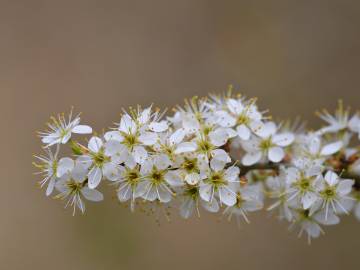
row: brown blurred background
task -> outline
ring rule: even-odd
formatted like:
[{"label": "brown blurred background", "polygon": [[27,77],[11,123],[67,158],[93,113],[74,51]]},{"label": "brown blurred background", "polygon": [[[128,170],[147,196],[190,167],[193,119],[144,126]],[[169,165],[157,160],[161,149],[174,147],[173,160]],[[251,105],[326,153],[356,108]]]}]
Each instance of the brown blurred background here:
[{"label": "brown blurred background", "polygon": [[282,223],[262,212],[250,216],[252,223],[238,231],[236,225],[208,215],[186,221],[179,219],[175,213],[171,223],[163,222],[158,226],[154,219],[139,213],[132,214],[114,201],[112,190],[105,186],[106,202],[101,204],[88,204],[86,215],[73,217],[69,208],[65,211],[62,204],[47,197],[35,185],[37,178],[33,175],[32,154],[40,152],[40,143],[35,134],[35,130],[41,130],[51,114],[69,110],[72,105],[83,114],[83,120],[99,131],[118,121],[121,108],[136,104],[148,105],[153,102],[163,108],[170,107],[193,95],[204,95],[209,92],[222,92],[231,82],[247,96],[257,96],[262,109],[270,109],[275,118],[287,118],[301,115],[312,127],[319,124],[313,114],[315,110],[325,107],[333,109],[339,97],[352,107],[360,108],[359,80],[360,56],[360,1],[147,1],[32,1],[0,0],[0,110],[2,119],[1,134],[0,247],[0,269],[95,269],[268,269],[359,269],[360,225],[351,217],[344,217],[340,225],[326,228],[326,235],[308,246],[305,239],[298,240],[295,233],[287,232],[288,224]]}]

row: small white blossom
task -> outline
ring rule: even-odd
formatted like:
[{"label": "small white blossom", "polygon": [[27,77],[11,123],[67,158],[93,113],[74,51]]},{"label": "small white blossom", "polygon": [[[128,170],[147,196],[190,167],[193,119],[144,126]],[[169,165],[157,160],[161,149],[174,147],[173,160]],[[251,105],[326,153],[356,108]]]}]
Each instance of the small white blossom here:
[{"label": "small white blossom", "polygon": [[200,182],[200,195],[202,199],[208,202],[213,202],[211,201],[216,200],[215,195],[219,198],[220,202],[228,206],[232,206],[236,203],[237,195],[236,191],[239,184],[239,175],[240,171],[238,167],[232,166],[224,170],[225,164],[210,161],[210,168],[206,172],[206,178]]},{"label": "small white blossom", "polygon": [[42,137],[42,141],[47,147],[51,146],[55,144],[66,144],[70,139],[72,133],[81,134],[88,134],[92,133],[92,127],[85,125],[80,125],[80,118],[81,117],[77,116],[72,120],[72,111],[67,120],[63,114],[59,115],[58,118],[53,117],[51,118],[52,122],[48,123],[49,131],[44,132],[40,132],[40,136]]},{"label": "small white blossom", "polygon": [[259,136],[253,136],[250,140],[241,142],[245,151],[247,152],[242,159],[242,163],[246,166],[250,166],[256,163],[263,161],[267,159],[275,163],[279,162],[284,158],[285,154],[283,147],[289,146],[294,140],[294,135],[288,132],[284,133],[276,134],[277,129],[276,125],[272,122],[268,122],[257,132]]},{"label": "small white blossom", "polygon": [[73,170],[68,173],[63,175],[56,183],[55,187],[60,193],[55,197],[62,199],[67,199],[66,207],[69,205],[73,207],[73,215],[75,215],[76,207],[78,207],[83,214],[85,211],[85,205],[82,199],[84,198],[90,201],[98,202],[103,200],[103,195],[98,191],[94,189],[90,189],[85,181],[87,177],[87,168],[81,162],[77,162]]}]

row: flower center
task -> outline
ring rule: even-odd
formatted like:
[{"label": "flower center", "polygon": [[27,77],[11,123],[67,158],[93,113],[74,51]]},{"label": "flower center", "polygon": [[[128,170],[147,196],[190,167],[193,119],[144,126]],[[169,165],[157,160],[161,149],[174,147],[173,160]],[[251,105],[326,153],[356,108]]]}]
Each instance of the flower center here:
[{"label": "flower center", "polygon": [[215,187],[215,188],[225,185],[226,183],[225,179],[223,177],[222,173],[216,172],[215,172],[210,176],[209,181],[209,183]]},{"label": "flower center", "polygon": [[187,187],[184,192],[185,194],[185,195],[189,196],[193,199],[195,200],[195,198],[196,200],[199,194],[198,191],[198,187],[194,186],[187,186]]},{"label": "flower center", "polygon": [[184,163],[183,161],[182,168],[184,169],[189,173],[196,171],[198,171],[197,163],[197,159],[196,158],[192,159],[185,158]]},{"label": "flower center", "polygon": [[128,133],[124,133],[122,134],[124,139],[123,142],[123,144],[127,146],[129,148],[131,148],[138,144],[139,142],[137,137],[139,137],[135,134]]},{"label": "flower center", "polygon": [[140,180],[140,174],[138,170],[136,169],[132,169],[134,170],[128,170],[126,173],[125,178],[126,180],[131,186],[135,186]]},{"label": "flower center", "polygon": [[250,120],[248,116],[246,114],[242,113],[238,116],[237,120],[237,124],[239,125],[244,124],[246,124],[244,125],[249,124],[249,120]]},{"label": "flower center", "polygon": [[81,190],[83,186],[83,184],[75,181],[74,180],[70,180],[66,182],[66,185],[70,191],[71,194],[75,194],[80,193]]},{"label": "flower center", "polygon": [[152,173],[151,171],[150,178],[151,182],[155,185],[158,185],[164,182],[165,181],[164,177],[165,173],[166,172],[158,170],[155,168],[153,168]]},{"label": "flower center", "polygon": [[106,162],[110,161],[110,157],[108,157],[104,154],[104,150],[102,149],[97,153],[93,153],[92,157],[93,159],[94,164],[98,167],[102,167]]},{"label": "flower center", "polygon": [[327,186],[329,187],[325,188],[326,189],[322,191],[321,194],[325,199],[331,199],[335,197],[336,196],[336,192],[335,187]]},{"label": "flower center", "polygon": [[259,147],[262,151],[266,151],[273,146],[272,140],[271,137],[270,138],[262,140],[259,145]]}]

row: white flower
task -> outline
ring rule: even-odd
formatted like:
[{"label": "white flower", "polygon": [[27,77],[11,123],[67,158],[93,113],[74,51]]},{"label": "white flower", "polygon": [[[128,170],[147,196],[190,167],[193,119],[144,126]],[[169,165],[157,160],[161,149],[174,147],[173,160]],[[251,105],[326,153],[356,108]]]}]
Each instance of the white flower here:
[{"label": "white flower", "polygon": [[253,186],[249,185],[242,188],[241,189],[239,184],[236,192],[237,196],[236,203],[232,206],[227,206],[225,210],[224,209],[224,214],[228,215],[228,219],[231,220],[232,216],[236,216],[238,224],[240,224],[240,219],[242,218],[248,223],[250,223],[247,217],[247,213],[259,210],[263,208],[263,202],[261,194],[260,196],[261,191],[258,186]]},{"label": "white flower", "polygon": [[230,138],[229,134],[226,129],[222,128],[218,128],[210,131],[207,134],[201,133],[191,141],[186,141],[181,143],[176,147],[175,154],[191,153],[196,152],[199,158],[203,158],[208,163],[210,158],[216,159],[220,162],[227,163],[231,161],[231,159],[227,152],[222,149],[218,149],[222,146],[225,145],[229,138]]},{"label": "white flower", "polygon": [[322,177],[321,173],[323,169],[319,166],[311,164],[302,168],[291,167],[286,169],[285,172],[286,182],[288,187],[286,191],[288,195],[288,201],[297,200],[301,203],[303,209],[309,209],[315,202],[319,196],[316,189],[316,182],[319,177]]},{"label": "white flower", "polygon": [[297,225],[301,228],[298,236],[301,237],[304,231],[307,233],[308,241],[309,245],[311,243],[311,239],[319,237],[321,233],[324,233],[320,225],[334,225],[338,224],[340,220],[338,216],[337,216],[332,212],[326,213],[323,210],[311,215],[308,210],[294,210],[293,213],[295,220],[293,225]]},{"label": "white flower", "polygon": [[143,179],[140,172],[140,168],[138,164],[133,167],[125,167],[125,168],[121,173],[119,181],[118,179],[119,184],[119,188],[117,190],[117,195],[120,202],[125,202],[129,200],[131,200],[130,204],[132,212],[133,210],[134,212],[135,200],[135,199],[142,196],[144,191],[144,190],[139,188],[139,184]]},{"label": "white flower", "polygon": [[359,139],[360,137],[360,119],[358,115],[359,114],[355,114],[351,119],[349,115],[350,113],[350,109],[344,109],[342,101],[339,101],[338,106],[338,107],[335,112],[335,115],[331,115],[327,110],[323,110],[323,112],[318,114],[321,119],[325,121],[328,125],[318,131],[319,134],[330,133],[335,133],[343,130],[348,129],[353,132],[358,133],[359,133]]},{"label": "white flower", "polygon": [[273,198],[278,200],[271,205],[266,209],[270,211],[276,209],[274,208],[279,208],[279,219],[285,219],[290,222],[291,221],[293,217],[292,213],[290,209],[290,204],[288,195],[289,195],[287,191],[289,187],[285,180],[285,173],[283,169],[282,168],[280,175],[275,177],[268,177],[266,180],[266,185],[269,190],[269,198]]},{"label": "white flower", "polygon": [[186,185],[183,192],[182,197],[182,201],[180,207],[180,215],[184,218],[186,219],[190,217],[193,213],[196,208],[197,215],[200,217],[199,205],[200,205],[206,210],[212,213],[218,212],[220,208],[219,204],[218,204],[217,200],[214,200],[210,202],[205,201],[201,199],[199,192],[199,187],[194,185]]},{"label": "white flower", "polygon": [[88,134],[92,133],[92,127],[85,125],[80,125],[80,118],[81,117],[77,116],[72,120],[72,112],[71,112],[67,121],[64,114],[58,115],[58,118],[53,117],[51,118],[52,122],[48,124],[49,130],[45,132],[40,132],[40,137],[42,137],[42,141],[47,147],[51,146],[55,144],[66,144],[70,139],[72,133],[83,134]]},{"label": "white flower", "polygon": [[178,156],[176,160],[175,159],[174,167],[178,168],[176,171],[180,176],[183,180],[185,182],[190,185],[195,185],[199,183],[202,177],[201,172],[205,171],[206,170],[208,166],[207,162],[203,159],[202,158],[198,158],[196,154],[193,154],[189,153],[185,155]]},{"label": "white flower", "polygon": [[223,203],[228,206],[232,206],[236,203],[237,197],[236,191],[239,184],[239,175],[240,171],[238,167],[232,166],[224,170],[225,164],[210,161],[210,167],[206,173],[206,178],[200,182],[200,195],[202,199],[208,202],[213,202],[211,201],[216,200],[215,195],[219,196],[220,203]]},{"label": "white flower", "polygon": [[103,195],[99,191],[89,188],[86,182],[87,172],[87,168],[81,162],[77,162],[73,170],[69,173],[64,174],[56,183],[55,187],[60,193],[55,197],[62,199],[68,199],[65,208],[70,204],[73,208],[73,215],[75,215],[76,207],[78,207],[83,214],[85,211],[85,205],[82,200],[82,197],[90,201],[98,202],[103,200]]},{"label": "white flower", "polygon": [[314,160],[318,159],[322,159],[338,152],[343,148],[344,144],[344,142],[340,140],[326,144],[322,143],[321,137],[315,134],[310,134],[306,136],[301,140],[300,141],[301,149],[303,153],[305,156]]},{"label": "white flower", "polygon": [[229,98],[226,102],[226,110],[220,110],[215,112],[218,118],[218,124],[223,127],[236,127],[237,136],[243,140],[249,140],[251,136],[251,132],[257,134],[258,131],[263,128],[262,118],[262,114],[258,110],[255,104],[255,100],[251,100],[244,104],[241,99],[237,99]]},{"label": "white flower", "polygon": [[89,184],[88,182],[89,188],[93,189],[97,187],[104,176],[110,181],[114,181],[118,179],[122,170],[123,170],[122,166],[118,165],[118,157],[114,151],[117,147],[116,146],[117,144],[120,149],[120,143],[112,140],[109,141],[104,144],[103,139],[93,136],[89,141],[88,145],[89,153],[85,155],[79,157],[78,160],[83,163],[86,167],[90,169],[88,174]]},{"label": "white flower", "polygon": [[319,209],[325,209],[325,216],[326,218],[329,212],[329,206],[331,209],[334,213],[348,213],[346,205],[346,200],[352,200],[352,198],[348,196],[351,193],[354,182],[354,180],[346,179],[342,179],[335,173],[329,170],[325,175],[325,177],[318,178],[316,182],[316,189],[319,195],[319,197],[314,205],[310,208],[311,214]]},{"label": "white flower", "polygon": [[285,154],[283,147],[289,146],[294,140],[294,135],[288,132],[284,133],[276,134],[277,129],[276,125],[272,122],[265,123],[263,128],[262,128],[257,131],[258,136],[253,136],[250,140],[242,142],[242,146],[247,153],[243,156],[242,161],[243,165],[250,166],[259,162],[267,158],[269,160],[276,163],[281,161],[284,158]]},{"label": "white flower", "polygon": [[57,157],[59,149],[58,147],[54,155],[49,148],[46,149],[48,156],[35,156],[42,164],[38,164],[34,163],[34,165],[40,169],[40,173],[44,175],[43,181],[40,181],[40,187],[43,187],[47,182],[48,184],[46,191],[46,196],[51,195],[55,186],[56,181],[65,174],[69,172],[73,169],[74,165],[74,161],[72,159],[65,157],[58,160]]},{"label": "white flower", "polygon": [[107,141],[114,140],[121,142],[123,146],[121,150],[121,160],[128,164],[126,165],[133,166],[134,162],[141,164],[148,158],[148,152],[146,147],[153,146],[157,142],[158,138],[157,133],[166,131],[168,129],[168,125],[166,121],[158,122],[152,118],[156,117],[157,120],[158,114],[151,116],[151,108],[148,108],[141,112],[138,112],[138,114],[134,119],[128,114],[124,114],[121,119],[118,129],[114,131],[107,132],[104,137]]},{"label": "white flower", "polygon": [[174,193],[171,188],[174,187],[178,187],[183,185],[183,182],[180,177],[176,172],[168,170],[171,164],[171,162],[167,155],[162,154],[150,158],[142,164],[140,172],[144,179],[145,180],[138,184],[138,191],[145,200],[152,201],[158,200],[163,203],[170,202],[172,197]]}]

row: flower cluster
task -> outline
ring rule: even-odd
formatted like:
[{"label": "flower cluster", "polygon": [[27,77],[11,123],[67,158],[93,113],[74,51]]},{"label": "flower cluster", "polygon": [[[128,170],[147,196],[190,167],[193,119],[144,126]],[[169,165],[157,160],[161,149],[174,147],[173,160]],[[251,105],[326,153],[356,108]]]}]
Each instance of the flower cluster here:
[{"label": "flower cluster", "polygon": [[[36,156],[38,163],[34,163],[43,175],[40,185],[46,187],[46,196],[51,195],[56,190],[55,198],[65,199],[73,208],[74,215],[77,208],[85,212],[84,200],[103,201],[103,194],[97,190],[100,184],[106,181],[115,186],[118,200],[129,205],[132,211],[144,205],[174,207],[184,219],[203,211],[222,212],[230,219],[235,216],[238,222],[249,222],[248,213],[264,208],[266,200],[273,201],[267,209],[279,212],[279,217],[300,228],[300,234],[305,231],[309,239],[319,236],[322,231],[321,225],[333,225],[340,221],[339,216],[353,211],[360,221],[360,168],[359,149],[351,146],[360,136],[360,116],[356,114],[350,117],[348,109],[344,109],[341,102],[334,116],[326,111],[318,114],[328,124],[317,131],[307,131],[300,125],[273,122],[266,112],[258,109],[255,100],[229,94],[204,98],[193,97],[182,107],[177,107],[171,117],[151,107],[131,109],[123,113],[117,125],[101,135],[93,132],[90,126],[80,125],[80,117],[65,119],[64,114],[50,120],[48,131],[40,133],[46,155]],[[60,146],[68,144],[73,152],[72,157],[59,157]],[[72,134],[90,134],[87,143],[72,139]]]}]

